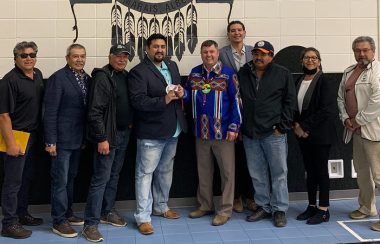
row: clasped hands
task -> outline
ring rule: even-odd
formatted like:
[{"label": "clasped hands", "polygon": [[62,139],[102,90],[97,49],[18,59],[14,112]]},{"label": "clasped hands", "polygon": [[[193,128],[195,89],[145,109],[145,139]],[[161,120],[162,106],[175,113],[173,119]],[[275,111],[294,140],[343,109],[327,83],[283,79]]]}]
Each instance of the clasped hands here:
[{"label": "clasped hands", "polygon": [[357,130],[356,129],[360,127],[360,126],[357,122],[355,118],[347,118],[344,122],[345,127],[350,130],[353,131]]}]

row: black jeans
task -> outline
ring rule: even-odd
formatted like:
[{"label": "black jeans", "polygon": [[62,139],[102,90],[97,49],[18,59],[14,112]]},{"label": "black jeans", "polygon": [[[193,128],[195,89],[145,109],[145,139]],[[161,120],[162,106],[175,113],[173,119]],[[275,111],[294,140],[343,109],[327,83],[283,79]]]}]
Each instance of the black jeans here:
[{"label": "black jeans", "polygon": [[328,163],[329,153],[331,145],[310,144],[306,141],[301,139],[299,143],[303,157],[304,165],[307,175],[306,180],[308,193],[309,205],[316,205],[316,198],[317,192],[319,189],[319,206],[325,207],[329,207],[329,184]]},{"label": "black jeans", "polygon": [[16,157],[10,156],[4,153],[3,152],[4,164],[4,180],[2,188],[2,197],[1,201],[2,211],[4,217],[2,221],[3,228],[18,222],[18,217],[27,214],[29,195],[29,190],[33,179],[36,144],[37,140],[37,133],[31,133],[26,150],[25,155]]},{"label": "black jeans", "polygon": [[85,225],[98,225],[101,216],[109,213],[114,206],[119,178],[119,175],[125,160],[125,156],[130,134],[130,128],[123,131],[117,131],[116,148],[110,148],[110,153],[107,155],[102,155],[97,152],[97,144],[94,145],[94,160],[93,164],[94,168],[94,172],[92,176],[87,199],[84,215]]}]

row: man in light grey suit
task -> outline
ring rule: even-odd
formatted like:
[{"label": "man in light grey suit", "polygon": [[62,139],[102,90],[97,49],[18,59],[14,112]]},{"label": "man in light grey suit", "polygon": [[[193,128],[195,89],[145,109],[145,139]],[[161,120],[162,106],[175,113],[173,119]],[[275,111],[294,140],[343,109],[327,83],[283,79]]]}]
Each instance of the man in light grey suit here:
[{"label": "man in light grey suit", "polygon": [[[222,63],[234,69],[236,74],[244,64],[252,60],[252,53],[253,47],[244,44],[244,39],[246,34],[245,25],[240,21],[236,20],[230,22],[227,27],[227,36],[231,44],[220,49],[220,54],[219,58]],[[233,206],[233,210],[236,212],[243,212],[243,199],[246,200],[245,204],[248,209],[252,210],[256,210],[256,205],[253,199],[253,192],[254,192],[250,176],[249,175],[247,167],[246,160],[240,160],[236,159],[235,172],[235,198]],[[236,155],[245,155],[244,148],[240,140],[235,146]]]},{"label": "man in light grey suit", "polygon": [[232,68],[237,72],[244,64],[252,60],[252,51],[253,47],[248,45],[244,45],[244,40],[246,33],[244,24],[240,21],[236,20],[237,21],[232,21],[228,24],[227,29],[227,36],[231,44],[220,49],[220,55],[219,59],[220,59],[222,63]]}]

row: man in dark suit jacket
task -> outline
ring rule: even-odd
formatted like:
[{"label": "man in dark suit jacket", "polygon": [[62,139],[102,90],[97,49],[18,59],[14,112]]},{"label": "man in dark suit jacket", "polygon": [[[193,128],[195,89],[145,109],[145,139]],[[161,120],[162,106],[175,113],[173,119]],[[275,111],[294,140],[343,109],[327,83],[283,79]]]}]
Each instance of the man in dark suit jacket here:
[{"label": "man in dark suit jacket", "polygon": [[73,215],[71,207],[73,200],[73,189],[74,179],[77,174],[85,126],[86,109],[87,99],[87,90],[89,81],[89,77],[83,69],[86,59],[86,52],[85,47],[79,44],[73,44],[68,47],[66,55],[67,65],[53,74],[47,81],[46,90],[43,103],[44,109],[44,116],[43,120],[46,146],[45,149],[50,155],[52,160],[51,171],[52,182],[51,189],[51,202],[52,208],[51,213],[53,220],[53,232],[63,237],[77,237],[77,233],[70,225],[83,225],[83,219]]},{"label": "man in dark suit jacket", "polygon": [[244,24],[240,21],[236,20],[237,21],[232,21],[228,24],[227,29],[227,36],[231,44],[220,49],[220,54],[219,58],[222,63],[234,69],[236,74],[242,66],[246,63],[252,60],[252,53],[253,47],[249,45],[244,45],[244,40],[246,33]]},{"label": "man in dark suit jacket", "polygon": [[[219,58],[222,63],[234,69],[236,74],[244,64],[252,60],[252,54],[253,46],[243,44],[246,33],[245,26],[241,21],[236,20],[230,22],[227,27],[227,36],[230,44],[220,49],[220,54]],[[254,192],[251,179],[249,175],[246,160],[238,160],[236,157],[235,176],[235,187],[233,209],[236,212],[243,212],[243,200],[245,200],[245,206],[250,210],[256,210],[256,205],[253,196]],[[238,141],[235,148],[236,155],[245,155],[244,147],[241,141]]]},{"label": "man in dark suit jacket", "polygon": [[135,110],[135,132],[137,139],[137,148],[135,181],[137,209],[135,213],[135,217],[139,230],[143,234],[149,234],[153,233],[153,228],[151,224],[152,202],[153,202],[153,214],[171,219],[175,219],[179,218],[179,214],[169,209],[167,203],[172,180],[173,166],[178,138],[181,131],[186,131],[187,127],[182,107],[182,103],[181,99],[184,94],[184,90],[180,84],[180,76],[177,64],[171,61],[164,60],[166,52],[166,37],[160,34],[153,34],[148,38],[146,49],[147,55],[143,61],[131,70],[129,80],[129,90],[131,102]]}]

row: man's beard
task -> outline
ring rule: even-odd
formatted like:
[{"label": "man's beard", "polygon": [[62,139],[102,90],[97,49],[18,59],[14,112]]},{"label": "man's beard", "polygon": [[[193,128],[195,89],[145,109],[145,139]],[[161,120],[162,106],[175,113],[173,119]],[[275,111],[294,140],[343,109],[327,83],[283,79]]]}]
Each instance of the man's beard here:
[{"label": "man's beard", "polygon": [[154,62],[155,62],[159,63],[163,61],[164,57],[165,57],[164,54],[160,54],[163,56],[161,58],[157,58],[156,55],[153,57]]},{"label": "man's beard", "polygon": [[369,60],[363,59],[359,61],[358,64],[365,66],[366,66],[371,62]]}]

